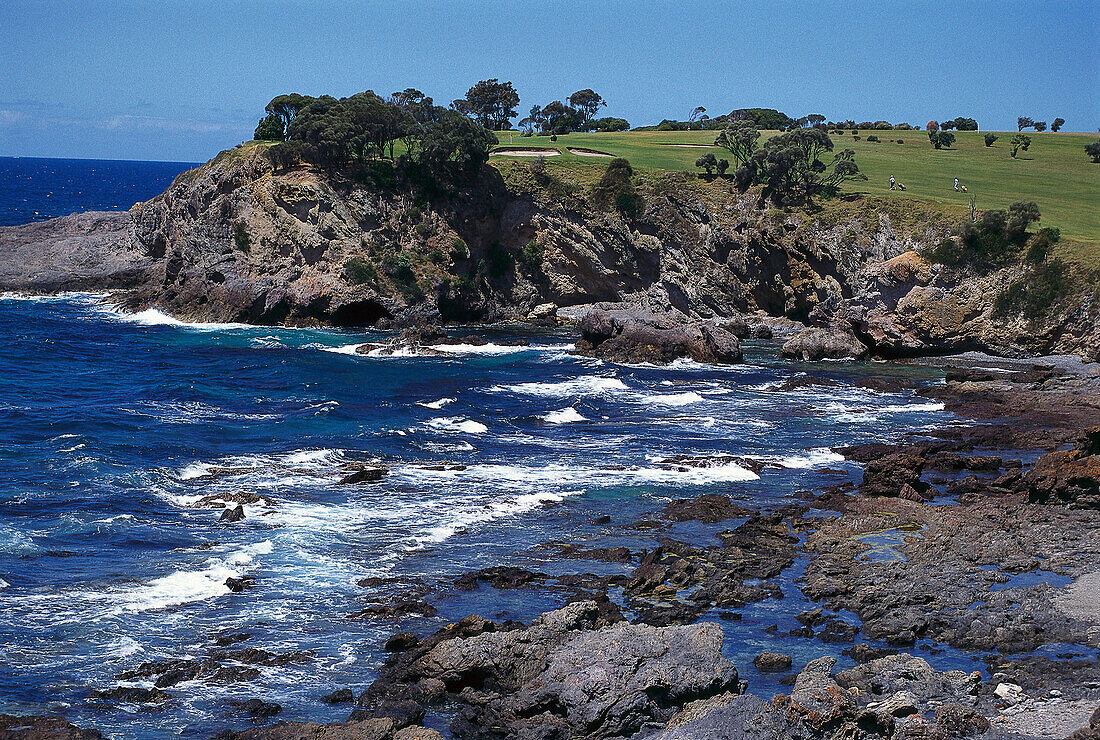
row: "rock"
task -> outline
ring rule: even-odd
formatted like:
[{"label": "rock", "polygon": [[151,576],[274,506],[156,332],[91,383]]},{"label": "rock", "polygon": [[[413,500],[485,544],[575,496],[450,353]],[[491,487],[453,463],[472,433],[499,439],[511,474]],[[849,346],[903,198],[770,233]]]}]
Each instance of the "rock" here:
[{"label": "rock", "polygon": [[1039,458],[1031,469],[1023,475],[1028,488],[1031,502],[1063,504],[1071,508],[1100,510],[1100,426],[1086,429],[1075,449],[1051,452]]},{"label": "rock", "polygon": [[752,512],[733,503],[728,496],[721,494],[706,494],[692,499],[677,499],[666,505],[662,513],[669,520],[679,522],[695,520],[705,523],[715,523],[726,520],[750,515]]},{"label": "rock", "polygon": [[667,364],[679,358],[690,358],[701,363],[716,364],[729,364],[741,362],[742,356],[739,342],[735,336],[715,325],[694,321],[683,315],[658,315],[641,311],[624,311],[609,312],[597,309],[589,312],[582,318],[578,326],[581,335],[576,344],[576,351],[580,354],[593,355],[612,362]]},{"label": "rock", "polygon": [[248,640],[252,637],[252,633],[242,632],[238,632],[236,633],[224,633],[215,637],[214,644],[220,647],[225,647],[240,642]]},{"label": "rock", "polygon": [[782,345],[781,354],[787,358],[809,362],[825,359],[859,359],[868,355],[868,348],[855,337],[851,330],[838,327],[827,328],[811,327],[796,334]]},{"label": "rock", "polygon": [[770,652],[762,652],[755,657],[753,661],[754,666],[759,670],[764,671],[784,671],[790,669],[792,664],[792,656]]},{"label": "rock", "polygon": [[220,521],[228,523],[233,523],[244,519],[245,517],[243,506],[238,504],[235,508],[225,510],[220,517]]},{"label": "rock", "polygon": [[355,698],[353,692],[347,688],[342,688],[334,691],[322,697],[321,701],[328,704],[336,704],[352,702]]},{"label": "rock", "polygon": [[935,709],[936,725],[951,738],[964,738],[976,735],[980,735],[990,729],[991,725],[989,719],[972,707],[957,703],[946,703]]},{"label": "rock", "polygon": [[385,468],[369,466],[364,466],[350,473],[339,480],[338,484],[343,485],[349,485],[367,483],[372,483],[381,481],[388,472]]},{"label": "rock", "polygon": [[909,451],[902,451],[869,461],[865,467],[862,481],[859,486],[860,493],[866,496],[899,496],[902,492],[903,487],[907,486],[918,495],[929,487],[920,480],[924,465],[924,458]]},{"label": "rock", "polygon": [[842,652],[847,655],[857,662],[862,663],[891,655],[896,655],[900,651],[890,648],[876,648],[864,643],[860,643]]},{"label": "rock", "polygon": [[[216,736],[215,740],[394,740],[394,729],[392,720],[381,718],[358,721],[352,721],[329,724],[321,724],[309,722],[282,722],[240,731],[226,731]],[[430,734],[424,736],[426,740],[434,740]],[[407,736],[401,740],[408,740]]]},{"label": "rock", "polygon": [[993,694],[1003,700],[1010,706],[1020,703],[1025,697],[1022,689],[1019,685],[1008,683],[999,683],[994,690]]},{"label": "rock", "polygon": [[414,647],[419,644],[419,638],[411,632],[401,632],[389,637],[384,644],[384,650],[387,652],[404,652]]},{"label": "rock", "polygon": [[107,690],[97,690],[92,692],[94,697],[127,703],[138,704],[161,703],[170,699],[171,695],[158,688],[124,687],[120,686]]},{"label": "rock", "polygon": [[533,308],[527,315],[527,320],[532,322],[543,323],[549,323],[553,322],[557,314],[557,306],[552,303],[542,303]]},{"label": "rock", "polygon": [[234,593],[240,593],[247,589],[252,588],[256,582],[256,578],[249,576],[244,576],[239,578],[232,577],[226,578],[225,585]]},{"label": "rock", "polygon": [[0,739],[5,740],[102,740],[102,734],[96,730],[79,728],[61,717],[19,716],[0,714]]},{"label": "rock", "polygon": [[496,566],[465,574],[454,581],[457,589],[464,591],[476,590],[479,583],[487,583],[495,588],[502,589],[515,589],[544,581],[547,577],[543,574],[533,572],[518,567],[502,566]]},{"label": "rock", "polygon": [[266,718],[274,716],[278,714],[282,711],[282,706],[277,703],[271,702],[266,702],[257,698],[254,698],[239,704],[238,711],[249,715],[254,718]]},{"label": "rock", "polygon": [[736,668],[720,654],[722,633],[718,625],[704,624],[659,628],[621,623],[599,627],[600,609],[596,602],[586,600],[543,615],[526,628],[505,630],[473,617],[447,628],[404,655],[388,662],[375,686],[367,692],[378,700],[403,695],[421,678],[441,679],[461,706],[453,727],[459,736],[495,731],[519,737],[540,727],[559,727],[562,731],[600,738],[633,734],[647,721],[666,721],[680,702],[738,689]]},{"label": "rock", "polygon": [[398,599],[390,603],[372,605],[347,615],[351,619],[362,618],[374,619],[381,618],[387,619],[405,617],[411,615],[419,615],[425,617],[433,617],[438,611],[434,606],[420,599]]}]

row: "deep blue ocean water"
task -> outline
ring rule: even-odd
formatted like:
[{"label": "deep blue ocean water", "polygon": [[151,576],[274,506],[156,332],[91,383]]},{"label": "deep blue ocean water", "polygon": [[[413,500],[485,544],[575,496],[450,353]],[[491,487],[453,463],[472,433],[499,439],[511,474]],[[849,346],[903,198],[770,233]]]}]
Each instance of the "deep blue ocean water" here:
[{"label": "deep blue ocean water", "polygon": [[[180,323],[154,311],[124,315],[105,296],[7,297],[0,303],[0,625],[0,713],[58,713],[117,738],[204,737],[249,721],[233,713],[232,700],[257,696],[284,705],[279,719],[341,720],[349,709],[327,707],[318,698],[337,688],[366,689],[382,659],[381,642],[401,628],[425,633],[474,611],[491,618],[527,619],[564,601],[564,594],[551,590],[447,592],[452,579],[472,569],[509,563],[548,573],[627,573],[626,565],[556,561],[545,544],[562,540],[593,546],[653,547],[653,534],[626,527],[674,498],[721,491],[750,505],[770,506],[796,500],[796,493],[859,475],[829,447],[885,439],[950,420],[941,405],[907,394],[881,394],[853,385],[865,375],[905,371],[928,383],[941,382],[937,371],[853,363],[825,363],[812,368],[780,361],[773,345],[747,345],[746,364],[722,369],[681,362],[667,368],[620,366],[572,356],[567,335],[497,328],[487,336],[528,337],[531,347],[458,347],[448,356],[362,356],[353,347],[385,338],[375,333]],[[207,656],[218,634],[244,631],[253,636],[237,647],[315,651],[310,664],[263,668],[259,678],[239,686],[192,680],[169,688],[172,700],[154,710],[93,700],[90,691],[118,686],[117,675],[146,661]],[[783,688],[751,667],[751,658],[763,648],[794,654],[796,665],[846,646],[765,634],[762,627],[778,623],[780,634],[797,626],[794,616],[810,607],[793,583],[801,564],[779,578],[786,598],[741,608],[742,622],[723,622],[727,651],[753,690],[767,696]],[[60,210],[127,206],[171,174],[151,164],[144,181],[114,191],[97,177],[110,167],[84,165],[91,180]],[[439,614],[393,622],[347,617],[393,592],[424,586]],[[717,454],[757,457],[780,465],[756,475],[734,463],[686,469],[661,463],[667,456]],[[262,495],[238,524],[223,524],[201,500],[242,492]],[[339,485],[353,463],[378,463],[391,471],[376,485]],[[671,535],[703,543],[737,522],[677,525]],[[841,384],[780,392],[776,385],[808,370]],[[949,651],[926,656],[938,667],[979,668],[972,658]],[[254,576],[255,588],[231,594],[226,578]],[[2,206],[4,214],[47,208],[32,199]],[[607,513],[611,524],[590,523]]]}]

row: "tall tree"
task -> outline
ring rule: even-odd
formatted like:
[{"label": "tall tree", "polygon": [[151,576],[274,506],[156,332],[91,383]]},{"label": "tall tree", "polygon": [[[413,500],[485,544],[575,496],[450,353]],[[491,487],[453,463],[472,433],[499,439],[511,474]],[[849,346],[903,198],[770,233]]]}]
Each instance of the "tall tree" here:
[{"label": "tall tree", "polygon": [[520,99],[511,82],[501,82],[497,78],[480,81],[468,90],[465,97],[465,106],[460,106],[457,100],[452,106],[459,112],[474,118],[485,127],[494,130],[504,130],[510,123],[510,119],[517,115],[516,109]]},{"label": "tall tree", "polygon": [[1021,131],[1025,128],[1033,127],[1034,123],[1030,117],[1020,116],[1022,117],[1018,117],[1018,131]]},{"label": "tall tree", "polygon": [[706,108],[702,106],[698,106],[693,109],[689,115],[688,120],[689,123],[693,123],[698,120],[706,113]]},{"label": "tall tree", "polygon": [[756,143],[761,135],[751,120],[743,119],[730,123],[716,138],[714,144],[729,150],[739,165],[743,166],[748,164],[756,148]]},{"label": "tall tree", "polygon": [[314,102],[315,98],[294,93],[277,96],[271,100],[265,108],[265,112],[279,117],[283,124],[283,139],[287,138],[290,126],[297,114]]},{"label": "tall tree", "polygon": [[1059,117],[1055,118],[1050,127],[1052,132],[1058,132],[1065,123],[1065,119]]},{"label": "tall tree", "polygon": [[573,93],[568,99],[570,104],[578,113],[580,129],[587,131],[590,122],[595,116],[601,106],[606,107],[606,103],[601,96],[591,89],[584,89]]}]

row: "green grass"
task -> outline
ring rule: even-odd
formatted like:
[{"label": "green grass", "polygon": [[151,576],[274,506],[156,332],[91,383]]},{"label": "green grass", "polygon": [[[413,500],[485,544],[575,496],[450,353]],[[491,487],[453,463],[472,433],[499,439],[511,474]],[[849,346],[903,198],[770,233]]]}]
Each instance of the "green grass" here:
[{"label": "green grass", "polygon": [[[1017,200],[1036,201],[1043,216],[1041,225],[1061,228],[1063,239],[1056,254],[1091,267],[1100,267],[1100,164],[1093,164],[1084,153],[1085,145],[1097,139],[1097,134],[1029,132],[1032,142],[1030,149],[1011,159],[1009,142],[1016,132],[995,132],[1000,137],[991,148],[984,145],[984,132],[955,132],[957,141],[951,149],[933,150],[924,131],[860,131],[860,141],[854,141],[850,133],[832,136],[836,149],[853,148],[859,168],[869,177],[868,181],[845,183],[843,191],[945,204],[953,211],[966,212],[972,196],[979,210],[1004,207]],[[658,131],[561,135],[555,143],[543,136],[527,137],[503,132],[498,134],[502,146],[557,147],[563,154],[547,160],[555,168],[605,167],[606,160],[569,154],[566,147],[584,147],[627,158],[637,170],[697,171],[693,162],[707,150],[721,157],[726,151],[712,146],[715,131],[658,132]],[[891,173],[908,188],[904,192],[888,190]],[[953,177],[968,187],[969,193],[954,192]],[[882,142],[866,141],[870,134],[878,136]],[[493,157],[494,163],[507,158]]]}]

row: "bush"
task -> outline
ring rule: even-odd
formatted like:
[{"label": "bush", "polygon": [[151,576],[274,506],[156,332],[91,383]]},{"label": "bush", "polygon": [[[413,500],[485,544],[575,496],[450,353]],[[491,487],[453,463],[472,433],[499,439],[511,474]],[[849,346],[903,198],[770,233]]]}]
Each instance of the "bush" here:
[{"label": "bush", "polygon": [[627,159],[616,158],[611,160],[604,174],[595,187],[593,193],[596,204],[604,208],[613,208],[629,218],[635,217],[641,208],[641,200],[636,191],[632,181],[633,171]]},{"label": "bush", "polygon": [[903,144],[905,143],[904,140],[899,139],[895,141],[898,144]]},{"label": "bush", "polygon": [[1018,134],[1011,140],[1011,157],[1016,158],[1018,151],[1023,150],[1025,151],[1030,147],[1031,139],[1028,135]]},{"label": "bush", "polygon": [[862,137],[861,137],[857,135],[853,135],[852,139],[854,140],[852,141],[857,141],[861,140]]},{"label": "bush", "polygon": [[1046,317],[1073,290],[1069,267],[1062,260],[1054,259],[1031,267],[1030,274],[1015,281],[997,296],[994,303],[994,310],[1001,316],[1017,314],[1033,321]]},{"label": "bush", "polygon": [[[926,252],[926,256],[930,261],[951,266],[968,264],[980,270],[996,268],[1016,259],[1028,238],[1027,229],[1041,217],[1038,207],[1034,202],[1015,202],[1006,210],[990,210],[983,212],[980,218],[975,221],[965,221],[956,229],[954,234]],[[1036,238],[1047,241],[1053,238],[1057,230],[1044,230]]]},{"label": "bush", "polygon": [[465,242],[460,237],[455,237],[452,245],[451,256],[453,260],[466,260],[470,258],[471,254],[469,249]]},{"label": "bush", "polygon": [[518,258],[519,263],[529,272],[534,272],[541,268],[544,258],[544,249],[538,242],[537,237],[532,237],[522,249]]},{"label": "bush", "polygon": [[232,233],[233,239],[236,246],[240,251],[247,253],[250,251],[250,238],[245,221],[238,221],[234,223]]},{"label": "bush", "polygon": [[1037,264],[1044,261],[1050,254],[1054,246],[1060,239],[1060,229],[1051,227],[1046,227],[1039,230],[1028,242],[1028,249],[1024,259],[1033,264]]},{"label": "bush", "polygon": [[956,139],[954,135],[948,131],[929,131],[928,135],[930,143],[937,151],[943,148],[949,148],[955,143]]},{"label": "bush", "polygon": [[991,147],[993,144],[999,137],[991,133],[986,133],[984,136],[984,142],[986,147]]},{"label": "bush", "polygon": [[868,142],[880,142],[880,138],[876,135],[870,135],[866,138]]},{"label": "bush", "polygon": [[373,264],[367,260],[359,257],[355,257],[347,260],[344,265],[344,274],[349,283],[353,285],[358,285],[373,281],[377,279],[377,272]]},{"label": "bush", "polygon": [[1100,163],[1100,140],[1087,145],[1084,148],[1086,153],[1091,159],[1092,163]]},{"label": "bush", "polygon": [[712,175],[718,164],[716,156],[712,152],[707,152],[701,156],[696,160],[695,165],[698,168],[703,168],[708,176]]}]

